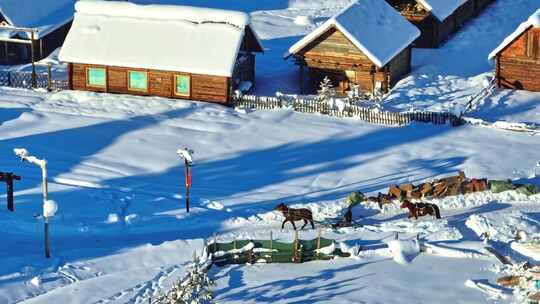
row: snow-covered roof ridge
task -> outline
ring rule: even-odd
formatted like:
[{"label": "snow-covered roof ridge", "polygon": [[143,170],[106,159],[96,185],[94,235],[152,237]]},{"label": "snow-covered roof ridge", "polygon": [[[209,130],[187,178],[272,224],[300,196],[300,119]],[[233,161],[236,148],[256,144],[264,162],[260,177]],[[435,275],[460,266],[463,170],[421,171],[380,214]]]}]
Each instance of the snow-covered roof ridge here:
[{"label": "snow-covered roof ridge", "polygon": [[431,12],[439,21],[442,21],[449,17],[453,13],[461,6],[469,0],[417,0],[417,2],[424,6],[427,10]]},{"label": "snow-covered roof ridge", "polygon": [[504,49],[516,39],[523,33],[531,27],[540,28],[540,8],[535,12],[524,22],[519,25],[516,30],[504,39],[503,42],[488,55],[488,59],[491,60]]},{"label": "snow-covered roof ridge", "polygon": [[385,1],[375,0],[362,0],[357,2],[353,2],[336,15],[328,20],[315,30],[290,47],[286,57],[298,52],[301,50],[315,39],[334,26],[341,32],[378,67],[383,67],[397,55],[411,44],[414,40],[420,36],[420,31]]},{"label": "snow-covered roof ridge", "polygon": [[186,21],[198,24],[209,23],[223,23],[232,25],[242,29],[250,24],[250,16],[243,12],[218,9],[186,6],[174,5],[162,5],[156,4],[142,5],[129,2],[94,0],[78,1],[75,6],[76,12],[81,14],[105,16],[115,17],[140,18],[158,20],[181,21]]},{"label": "snow-covered roof ridge", "polygon": [[40,37],[45,35],[65,24],[73,18],[75,0],[0,0],[0,12],[9,24],[16,27],[37,28]]},{"label": "snow-covered roof ridge", "polygon": [[86,0],[77,3],[74,22],[59,55],[61,61],[66,62],[149,69],[231,77],[250,19],[248,15],[242,12],[169,5],[141,5],[125,2]]}]

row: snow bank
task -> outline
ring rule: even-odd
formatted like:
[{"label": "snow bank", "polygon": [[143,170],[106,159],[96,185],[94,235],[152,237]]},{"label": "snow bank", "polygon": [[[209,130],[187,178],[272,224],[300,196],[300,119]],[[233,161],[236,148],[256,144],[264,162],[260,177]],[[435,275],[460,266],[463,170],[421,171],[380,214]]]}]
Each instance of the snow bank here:
[{"label": "snow bank", "polygon": [[[382,67],[413,42],[420,35],[420,31],[410,23],[398,12],[385,1],[375,0],[366,0],[358,2],[352,3],[334,17],[328,20],[318,28],[290,47],[287,57],[301,50],[315,39],[334,26],[340,31],[373,62],[379,67]],[[381,40],[380,37],[392,37],[392,39]]]},{"label": "snow bank", "polygon": [[387,243],[389,252],[390,252],[396,262],[400,264],[409,264],[415,256],[420,253],[420,246],[418,240],[392,240]]},{"label": "snow bank", "polygon": [[511,248],[517,252],[523,255],[533,259],[537,261],[540,261],[540,243],[538,242],[525,242],[527,243],[512,242],[511,244]]}]

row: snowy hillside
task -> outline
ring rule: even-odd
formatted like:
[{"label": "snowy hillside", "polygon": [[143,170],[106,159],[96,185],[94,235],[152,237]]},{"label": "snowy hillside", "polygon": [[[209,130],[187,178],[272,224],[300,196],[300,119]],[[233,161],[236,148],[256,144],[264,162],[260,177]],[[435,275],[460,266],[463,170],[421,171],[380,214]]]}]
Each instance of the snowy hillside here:
[{"label": "snowy hillside", "polygon": [[[15,182],[15,213],[5,209],[6,194],[0,183],[0,261],[0,303],[145,303],[182,276],[194,251],[201,252],[204,242],[217,233],[219,240],[267,238],[271,230],[275,239],[290,240],[293,235],[290,223],[280,232],[282,217],[271,209],[280,202],[311,209],[317,221],[341,217],[346,208],[345,197],[354,190],[374,195],[395,184],[424,182],[464,170],[469,177],[508,178],[540,186],[540,141],[537,135],[467,125],[460,127],[414,124],[402,127],[383,127],[354,120],[296,113],[289,110],[254,112],[205,103],[133,96],[64,91],[52,94],[0,87],[0,171],[17,173],[23,180]],[[355,228],[323,229],[324,237],[336,240],[343,249],[363,248],[350,258],[295,264],[243,265],[212,268],[210,275],[218,285],[213,289],[219,303],[511,303],[516,299],[507,288],[496,295],[486,294],[477,282],[493,285],[505,268],[485,249],[484,235],[491,235],[488,243],[520,263],[528,259],[512,250],[510,244],[519,230],[532,237],[540,234],[540,195],[528,196],[511,191],[498,194],[487,192],[430,201],[440,206],[443,219],[409,220],[397,204],[380,209],[373,203],[353,208],[354,219],[364,226]],[[499,0],[438,50],[413,50],[413,72],[389,94],[383,107],[394,109],[425,108],[458,109],[481,88],[492,69],[486,55],[525,18],[540,6],[540,0]],[[257,93],[297,92],[297,68],[281,57],[291,45],[347,5],[350,1],[216,0],[136,0],[140,3],[177,3],[240,10],[251,14],[252,22],[267,50],[257,60]],[[489,121],[504,120],[540,123],[540,94],[497,90],[469,115]],[[50,198],[57,202],[59,208],[50,225],[52,259],[43,258],[43,225],[39,168],[19,160],[12,152],[14,148],[23,148],[48,161]],[[175,152],[184,146],[193,149],[192,213],[186,214],[183,202],[184,162]],[[413,240],[418,236],[425,247],[422,252],[406,251],[407,261],[399,264],[386,244],[398,233],[401,240]],[[313,239],[317,230],[300,231],[300,239]],[[456,58],[467,58],[465,66],[454,65]]]}]

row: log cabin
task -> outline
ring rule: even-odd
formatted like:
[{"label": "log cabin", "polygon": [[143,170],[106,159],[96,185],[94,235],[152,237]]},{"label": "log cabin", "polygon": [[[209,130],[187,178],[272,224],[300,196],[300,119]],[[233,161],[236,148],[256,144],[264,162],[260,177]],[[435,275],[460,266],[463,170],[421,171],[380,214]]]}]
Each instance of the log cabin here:
[{"label": "log cabin", "polygon": [[[405,75],[409,73],[411,68],[411,43],[420,36],[419,30],[405,19],[386,2],[378,0],[362,0],[351,4],[293,45],[285,55],[285,59],[294,58],[295,63],[300,66],[300,93],[313,93],[324,77],[328,77],[336,88],[337,93],[343,94],[357,85],[360,90],[371,92],[377,91],[386,92]],[[304,74],[304,68],[308,68],[309,92],[305,91]]]},{"label": "log cabin", "polygon": [[[453,34],[459,30],[465,23],[475,15],[475,1],[483,1],[481,0],[385,0],[391,5],[399,11],[404,17],[420,29],[421,35],[414,43],[414,47],[423,48],[437,48]],[[479,5],[484,3],[477,2]]]},{"label": "log cabin", "polygon": [[60,61],[68,63],[68,76],[70,89],[75,90],[156,96],[214,102],[228,104],[233,91],[240,88],[246,89],[255,83],[255,53],[262,52],[262,46],[251,26],[249,15],[241,12],[173,5],[140,5],[128,2],[87,0],[77,2],[75,7],[76,11],[73,24],[59,55]]},{"label": "log cabin", "polygon": [[[75,0],[20,0],[12,1],[0,0],[0,64],[5,65],[11,65],[22,64],[31,62],[32,45],[30,33],[14,31],[9,29],[14,27],[35,29],[38,31],[34,35],[34,40],[33,44],[35,60],[39,60],[45,58],[62,45],[71,25],[73,17]],[[27,43],[16,43],[12,40],[21,40],[29,42]]]},{"label": "log cabin", "polygon": [[494,50],[489,54],[488,59],[495,61],[495,75],[497,84],[500,88],[504,88],[535,91],[540,91],[540,8],[524,22],[520,24],[516,30],[511,34]]}]

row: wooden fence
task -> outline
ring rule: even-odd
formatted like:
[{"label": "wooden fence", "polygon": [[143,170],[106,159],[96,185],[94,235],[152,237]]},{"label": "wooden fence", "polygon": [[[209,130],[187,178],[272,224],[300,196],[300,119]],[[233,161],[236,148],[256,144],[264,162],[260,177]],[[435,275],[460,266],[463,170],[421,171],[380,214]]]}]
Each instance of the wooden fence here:
[{"label": "wooden fence", "polygon": [[461,119],[457,116],[448,112],[430,112],[426,111],[406,112],[393,112],[364,107],[352,103],[342,102],[333,104],[313,98],[299,98],[295,99],[272,97],[245,95],[236,95],[231,97],[234,106],[242,107],[250,109],[265,110],[281,109],[288,108],[301,113],[317,113],[341,118],[346,117],[358,119],[367,122],[377,124],[393,126],[406,125],[412,122],[432,123],[439,125],[448,124],[456,126],[461,124]]},{"label": "wooden fence", "polygon": [[[16,88],[21,88],[32,89],[32,72],[8,71],[0,70],[0,86],[4,86]],[[46,89],[50,91],[59,91],[68,89],[68,80],[63,80],[53,79],[51,72],[40,72],[36,74],[36,88],[41,88]]]}]

